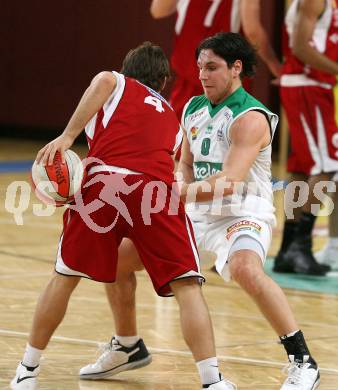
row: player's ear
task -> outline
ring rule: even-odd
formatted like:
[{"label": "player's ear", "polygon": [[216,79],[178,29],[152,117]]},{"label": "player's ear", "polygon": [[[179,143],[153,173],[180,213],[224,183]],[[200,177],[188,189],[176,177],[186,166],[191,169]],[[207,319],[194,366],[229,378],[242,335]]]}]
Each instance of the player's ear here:
[{"label": "player's ear", "polygon": [[241,60],[237,60],[233,63],[232,68],[234,76],[239,77],[240,77],[240,75],[242,71],[243,67],[242,62]]},{"label": "player's ear", "polygon": [[162,92],[164,89],[166,85],[167,81],[167,79],[169,78],[165,77],[162,84],[160,88],[160,91],[158,92]]}]

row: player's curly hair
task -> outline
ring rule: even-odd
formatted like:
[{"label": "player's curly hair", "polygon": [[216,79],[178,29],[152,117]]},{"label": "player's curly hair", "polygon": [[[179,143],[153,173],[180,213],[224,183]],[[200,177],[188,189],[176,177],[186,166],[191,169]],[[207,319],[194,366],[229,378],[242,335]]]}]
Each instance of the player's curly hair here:
[{"label": "player's curly hair", "polygon": [[207,49],[211,49],[217,55],[225,60],[230,69],[236,60],[241,60],[243,69],[240,75],[242,78],[247,76],[250,77],[255,74],[255,68],[257,64],[256,49],[241,35],[237,33],[227,32],[221,32],[207,38],[200,43],[195,52],[196,59],[198,59],[201,51]]},{"label": "player's curly hair", "polygon": [[128,77],[131,77],[137,80],[156,91],[159,92],[163,86],[165,79],[170,76],[170,69],[169,62],[161,47],[155,45],[148,41],[147,41],[128,52],[123,62],[121,73]]}]

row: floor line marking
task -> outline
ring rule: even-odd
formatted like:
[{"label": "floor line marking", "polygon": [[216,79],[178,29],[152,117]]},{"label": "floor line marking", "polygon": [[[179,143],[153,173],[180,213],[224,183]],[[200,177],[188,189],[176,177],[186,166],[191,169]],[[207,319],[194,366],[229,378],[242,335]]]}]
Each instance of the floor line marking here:
[{"label": "floor line marking", "polygon": [[[271,366],[280,368],[285,366],[285,362],[282,362],[270,360],[252,359],[250,358],[238,357],[227,355],[219,355],[218,359],[222,361],[226,361],[240,363],[245,363],[254,365]],[[73,338],[66,337],[60,336],[52,336],[51,340],[56,341],[84,345],[96,346],[100,346],[105,343],[93,340]],[[191,352],[187,351],[183,351],[171,349],[167,349],[148,347],[149,351],[153,353],[163,353],[172,355],[187,356],[191,357]],[[30,334],[26,332],[21,332],[8,330],[4,329],[0,329],[0,335],[26,337]],[[322,373],[323,372],[331,374],[338,374],[338,369],[321,367],[320,369]]]}]

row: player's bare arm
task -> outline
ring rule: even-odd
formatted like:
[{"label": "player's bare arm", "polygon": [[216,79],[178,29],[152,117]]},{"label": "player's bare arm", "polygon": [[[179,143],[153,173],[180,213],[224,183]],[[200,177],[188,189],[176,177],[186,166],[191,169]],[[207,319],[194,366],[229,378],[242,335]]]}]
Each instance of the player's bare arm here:
[{"label": "player's bare arm", "polygon": [[240,15],[244,33],[247,38],[257,49],[259,55],[269,68],[269,69],[274,76],[279,77],[281,72],[281,64],[269,42],[268,36],[261,22],[261,0],[241,0],[240,5]]},{"label": "player's bare arm", "polygon": [[[195,182],[189,185],[182,186],[182,199],[187,203],[197,201],[197,202],[210,201],[216,196],[226,196],[232,194],[234,190],[236,182],[240,182],[244,180],[261,149],[269,145],[271,138],[269,125],[264,115],[260,112],[254,111],[250,111],[234,122],[230,129],[231,146],[223,164],[223,170],[219,173],[201,182]],[[195,199],[190,199],[186,194],[196,194]],[[220,194],[218,188],[222,188],[222,192]],[[209,187],[209,191],[204,190]]]},{"label": "player's bare arm", "polygon": [[294,55],[298,57],[303,62],[316,69],[324,71],[331,74],[338,74],[338,64],[319,52],[316,48],[311,45],[312,38],[316,23],[325,9],[326,2],[323,0],[301,0],[292,37],[292,48]]},{"label": "player's bare arm", "polygon": [[38,163],[47,164],[51,165],[53,161],[56,152],[59,151],[62,157],[62,161],[64,161],[64,151],[70,148],[76,138],[83,130],[89,121],[99,110],[102,107],[114,90],[116,86],[116,79],[112,72],[102,72],[95,76],[90,85],[84,93],[76,109],[62,134],[39,151],[36,159]]},{"label": "player's bare arm", "polygon": [[152,16],[154,19],[158,19],[166,17],[171,15],[176,11],[176,7],[178,2],[178,0],[153,0],[150,8],[150,12]]},{"label": "player's bare arm", "polygon": [[189,142],[186,136],[186,133],[184,129],[183,136],[183,141],[181,149],[181,155],[176,174],[176,177],[178,181],[182,181],[187,184],[190,183],[194,182],[193,166],[193,156],[190,150]]}]

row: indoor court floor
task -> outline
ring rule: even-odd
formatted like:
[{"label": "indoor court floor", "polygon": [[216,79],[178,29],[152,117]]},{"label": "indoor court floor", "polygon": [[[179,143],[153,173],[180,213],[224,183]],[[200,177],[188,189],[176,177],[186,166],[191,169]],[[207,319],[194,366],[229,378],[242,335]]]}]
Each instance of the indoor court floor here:
[{"label": "indoor court floor", "polygon": [[[80,381],[77,376],[79,368],[96,360],[98,343],[107,342],[114,332],[112,316],[101,284],[82,279],[72,298],[65,318],[46,350],[41,366],[40,389],[59,390],[191,390],[200,388],[198,375],[192,358],[181,336],[178,309],[174,298],[160,298],[156,296],[146,273],[141,271],[138,275],[137,305],[139,333],[152,353],[153,363],[144,368],[119,374],[113,380],[97,381]],[[17,140],[13,141],[0,139],[0,297],[0,389],[8,389],[10,381],[23,354],[36,302],[40,292],[47,282],[52,272],[58,239],[61,231],[62,208],[58,208],[52,216],[39,217],[33,214],[33,204],[40,204],[24,183],[22,193],[18,192],[16,202],[11,202],[9,193],[15,186],[14,181],[28,182],[29,164],[42,144]],[[220,277],[209,271],[210,263],[203,266],[207,282],[203,289],[210,309],[214,326],[218,354],[222,373],[238,385],[238,389],[277,390],[285,377],[282,370],[286,363],[286,356],[274,333],[249,298],[232,282],[226,285]],[[338,297],[334,294],[307,291],[289,288],[285,291],[313,354],[321,366],[321,390],[338,390]],[[281,193],[276,198],[279,218],[270,255],[274,255],[279,245],[282,212],[281,205]],[[326,219],[320,219],[320,228],[325,232]],[[315,240],[316,247],[322,246],[324,238]],[[84,148],[73,148],[83,156]],[[311,281],[316,284],[316,277]]]}]

